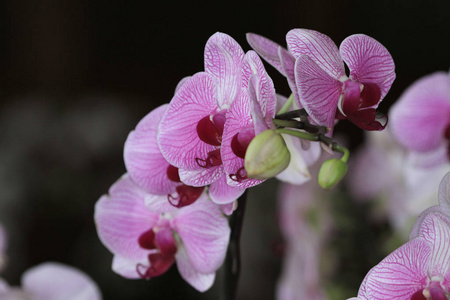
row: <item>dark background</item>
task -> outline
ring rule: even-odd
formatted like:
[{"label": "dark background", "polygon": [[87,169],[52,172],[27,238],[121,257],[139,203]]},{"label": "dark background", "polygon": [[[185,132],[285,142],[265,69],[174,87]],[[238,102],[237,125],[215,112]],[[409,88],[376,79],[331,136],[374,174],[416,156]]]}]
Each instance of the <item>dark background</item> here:
[{"label": "dark background", "polygon": [[[48,260],[66,263],[84,270],[99,284],[105,299],[215,299],[218,286],[201,296],[179,278],[174,267],[168,274],[150,281],[129,281],[121,278],[110,271],[111,256],[98,240],[93,221],[93,209],[96,201],[125,170],[122,159],[122,148],[127,135],[142,117],[155,107],[170,100],[176,85],[181,78],[203,70],[203,48],[209,36],[218,31],[228,33],[241,44],[245,51],[250,49],[245,39],[245,32],[259,33],[283,45],[286,32],[294,28],[314,29],[330,36],[337,44],[352,33],[364,33],[380,41],[391,53],[395,61],[397,78],[390,92],[380,106],[380,110],[385,112],[407,86],[420,77],[438,70],[448,70],[450,65],[450,1],[292,1],[181,1],[31,0],[17,1],[7,0],[0,3],[0,222],[4,224],[10,236],[8,265],[3,275],[12,285],[20,284],[20,274],[29,267]],[[274,180],[250,193],[249,212],[244,229],[244,272],[239,299],[272,299],[281,261],[273,246],[280,239],[276,226]],[[272,68],[268,66],[278,92],[287,96],[289,92],[285,79]],[[361,132],[343,124],[338,130],[350,130],[350,144],[354,146],[361,142]],[[350,286],[357,288],[360,282],[351,282]]]}]

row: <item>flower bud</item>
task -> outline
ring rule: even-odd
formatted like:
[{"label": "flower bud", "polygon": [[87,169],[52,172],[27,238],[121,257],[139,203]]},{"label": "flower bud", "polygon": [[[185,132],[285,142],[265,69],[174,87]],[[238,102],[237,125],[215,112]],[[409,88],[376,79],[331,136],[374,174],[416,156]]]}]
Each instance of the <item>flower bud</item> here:
[{"label": "flower bud", "polygon": [[282,136],[274,130],[266,130],[261,133],[252,139],[246,151],[245,158],[245,167],[248,177],[262,180],[270,178],[275,176],[284,170],[289,165],[290,159],[290,152],[289,152]]},{"label": "flower bud", "polygon": [[346,163],[341,160],[337,159],[329,159],[323,163],[320,169],[318,176],[318,182],[321,187],[325,189],[329,189],[335,186],[345,175],[348,169]]}]

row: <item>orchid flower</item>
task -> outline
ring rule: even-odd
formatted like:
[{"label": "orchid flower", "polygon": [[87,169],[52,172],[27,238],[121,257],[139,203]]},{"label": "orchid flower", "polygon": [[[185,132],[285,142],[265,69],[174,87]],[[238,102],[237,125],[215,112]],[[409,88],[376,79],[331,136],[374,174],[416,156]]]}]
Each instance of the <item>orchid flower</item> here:
[{"label": "orchid flower", "polygon": [[402,95],[391,110],[391,120],[393,133],[400,143],[405,147],[412,152],[412,158],[418,166],[429,167],[436,166],[449,161],[450,119],[450,74],[443,72],[436,72],[436,73],[423,77],[412,84]]},{"label": "orchid flower", "polygon": [[165,210],[172,209],[167,205],[163,205],[169,203],[176,207],[180,207],[188,205],[197,200],[204,191],[204,187],[193,187],[182,183],[179,176],[177,168],[167,162],[160,152],[157,142],[157,129],[162,117],[168,108],[168,103],[157,108],[152,111],[140,121],[135,130],[130,133],[125,143],[124,152],[124,159],[127,170],[131,178],[151,195],[147,200],[151,202],[155,201],[160,203]]},{"label": "orchid flower", "polygon": [[438,213],[429,213],[420,225],[419,235],[393,252],[383,260],[368,273],[362,285],[358,294],[358,299],[379,300],[385,299],[414,300],[446,300],[450,290],[450,219],[445,215]]},{"label": "orchid flower", "polygon": [[203,186],[210,185],[209,193],[213,201],[220,204],[227,204],[235,201],[246,190],[229,186],[222,161],[221,150],[222,139],[226,118],[226,113],[233,102],[238,98],[241,91],[242,71],[244,52],[237,42],[228,35],[221,33],[215,33],[208,41],[205,48],[205,72],[200,72],[187,79],[174,96],[159,126],[158,142],[162,154],[169,163],[179,169],[180,180],[190,186]]},{"label": "orchid flower", "polygon": [[384,299],[427,300],[448,300],[450,289],[450,173],[446,173],[439,186],[439,205],[431,207],[423,212],[417,219],[412,228],[409,242],[400,247],[369,271],[360,288],[357,299],[378,300]]},{"label": "orchid flower", "polygon": [[205,291],[210,288],[214,281],[216,271],[221,265],[225,257],[230,231],[227,220],[222,213],[217,205],[210,201],[206,193],[202,194],[196,202],[190,205],[164,213],[158,212],[152,209],[152,205],[146,205],[145,199],[149,194],[133,182],[129,175],[125,175],[109,189],[109,195],[102,196],[96,204],[95,213],[95,219],[99,236],[104,245],[114,254],[112,269],[117,273],[127,278],[144,278],[148,279],[163,274],[176,262],[180,275],[191,285],[199,291]]},{"label": "orchid flower", "polygon": [[92,279],[79,270],[69,266],[58,263],[51,262],[47,262],[31,268],[24,273],[21,280],[22,285],[21,288],[15,287],[11,287],[5,282],[0,280],[0,299],[9,300],[21,300],[25,299],[34,300],[101,300],[102,297],[98,287]]},{"label": "orchid flower", "polygon": [[[376,120],[376,109],[389,90],[395,78],[394,63],[387,49],[376,40],[363,34],[358,34],[347,37],[341,44],[340,50],[329,37],[316,31],[304,29],[292,29],[286,36],[289,52],[267,39],[253,35],[248,36],[256,51],[274,65],[286,75],[292,89],[294,74],[295,86],[293,91],[299,106],[304,108],[310,116],[316,123],[330,128],[328,135],[332,135],[335,119],[347,119],[359,127],[366,130],[382,130],[385,126]],[[350,78],[345,75],[344,60],[350,70]],[[293,66],[291,55],[296,60]],[[277,57],[274,53],[277,48]]]}]

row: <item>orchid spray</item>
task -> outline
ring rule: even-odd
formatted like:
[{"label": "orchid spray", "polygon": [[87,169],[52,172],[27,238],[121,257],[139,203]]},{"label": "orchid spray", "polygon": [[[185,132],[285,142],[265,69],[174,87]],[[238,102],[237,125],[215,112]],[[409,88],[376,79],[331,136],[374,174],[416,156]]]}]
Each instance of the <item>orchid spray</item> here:
[{"label": "orchid spray", "polygon": [[[377,115],[376,109],[389,90],[395,77],[393,60],[388,51],[377,41],[365,35],[353,35],[343,41],[339,50],[328,36],[311,30],[293,29],[287,35],[288,50],[259,35],[248,34],[248,40],[253,49],[245,53],[240,45],[226,33],[214,33],[206,43],[204,54],[204,69],[180,81],[170,102],[155,109],[142,119],[129,135],[124,148],[124,156],[127,173],[111,186],[108,194],[101,197],[96,205],[95,218],[100,239],[114,255],[112,270],[124,277],[149,279],[163,274],[176,263],[180,274],[191,286],[201,292],[208,290],[214,282],[216,272],[224,262],[224,276],[223,299],[235,299],[239,274],[239,240],[245,210],[246,190],[274,176],[291,184],[300,185],[310,180],[313,175],[309,168],[322,157],[340,153],[342,157],[326,160],[317,175],[320,186],[328,189],[336,185],[346,174],[349,150],[332,139],[334,125],[339,120],[347,119],[365,130],[383,130],[386,126]],[[292,93],[289,98],[277,94],[274,84],[258,54],[287,77]],[[346,76],[343,60],[347,63],[351,74]]]}]

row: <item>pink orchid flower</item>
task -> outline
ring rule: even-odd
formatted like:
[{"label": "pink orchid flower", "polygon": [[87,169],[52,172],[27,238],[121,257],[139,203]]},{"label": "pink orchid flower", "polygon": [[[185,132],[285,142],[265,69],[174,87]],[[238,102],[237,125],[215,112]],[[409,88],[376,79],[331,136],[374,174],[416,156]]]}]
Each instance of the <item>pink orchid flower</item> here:
[{"label": "pink orchid flower", "polygon": [[358,294],[358,299],[379,300],[385,299],[414,300],[446,300],[450,290],[450,219],[445,215],[438,213],[429,213],[421,223],[418,236],[412,239],[389,255],[370,271],[364,280],[362,285]]},{"label": "pink orchid flower", "polygon": [[379,300],[383,299],[428,300],[444,300],[448,299],[450,288],[450,173],[446,173],[439,186],[439,205],[428,208],[418,217],[411,230],[409,242],[400,247],[373,268],[368,273],[361,286],[356,299]]},{"label": "pink orchid flower", "polygon": [[131,178],[151,195],[146,200],[150,202],[158,202],[161,206],[161,210],[171,210],[168,203],[176,207],[182,207],[191,204],[198,199],[204,190],[204,187],[195,187],[189,186],[181,182],[178,172],[179,169],[168,163],[162,155],[157,143],[157,130],[160,122],[169,105],[165,104],[153,110],[140,121],[135,130],[130,133],[125,143],[124,152],[124,159],[127,170]]},{"label": "pink orchid flower", "polygon": [[443,72],[436,72],[436,73],[423,77],[412,84],[402,95],[391,110],[391,124],[393,133],[400,143],[405,147],[412,152],[412,157],[417,165],[424,167],[429,167],[436,166],[449,161],[450,151],[450,74]]},{"label": "pink orchid flower", "polygon": [[15,287],[11,287],[5,282],[0,279],[0,299],[15,300],[20,300],[24,299],[35,300],[101,300],[102,296],[96,283],[88,276],[79,270],[69,266],[53,262],[46,262],[27,270],[22,276],[21,281],[21,288]]},{"label": "pink orchid flower", "polygon": [[151,278],[163,274],[176,262],[180,275],[191,285],[199,291],[205,291],[210,288],[214,281],[216,271],[221,265],[225,257],[230,231],[227,220],[221,212],[219,207],[210,200],[205,192],[194,204],[164,213],[157,212],[152,209],[152,205],[145,205],[145,199],[148,195],[144,190],[131,180],[130,176],[125,175],[110,188],[109,195],[102,196],[96,204],[95,213],[95,219],[99,236],[104,245],[114,254],[112,269],[117,273],[127,278]]},{"label": "pink orchid flower", "polygon": [[[286,37],[289,50],[289,54],[279,46],[261,37],[250,36],[251,43],[256,44],[255,50],[263,56],[266,55],[279,70],[281,68],[292,88],[294,80],[295,84],[293,91],[299,106],[305,108],[312,120],[319,124],[330,128],[330,136],[336,119],[347,119],[359,127],[366,130],[382,130],[385,126],[376,120],[376,109],[389,90],[395,78],[394,63],[387,49],[376,40],[363,34],[358,34],[347,37],[341,44],[339,49],[329,37],[316,31],[304,29],[294,29],[289,31]],[[345,75],[344,60],[350,70],[350,78]],[[295,62],[293,66],[290,56],[294,56]],[[278,59],[275,55],[275,49],[277,49]],[[258,52],[258,48],[264,50]]]},{"label": "pink orchid flower", "polygon": [[205,72],[200,72],[187,79],[174,96],[159,126],[158,142],[163,155],[170,164],[178,168],[181,181],[188,185],[195,186],[203,186],[210,185],[209,192],[212,200],[220,204],[227,204],[235,201],[245,190],[229,186],[222,161],[221,147],[227,111],[232,103],[238,98],[241,91],[242,71],[244,52],[238,43],[228,35],[221,33],[215,33],[208,41],[205,47]]}]

